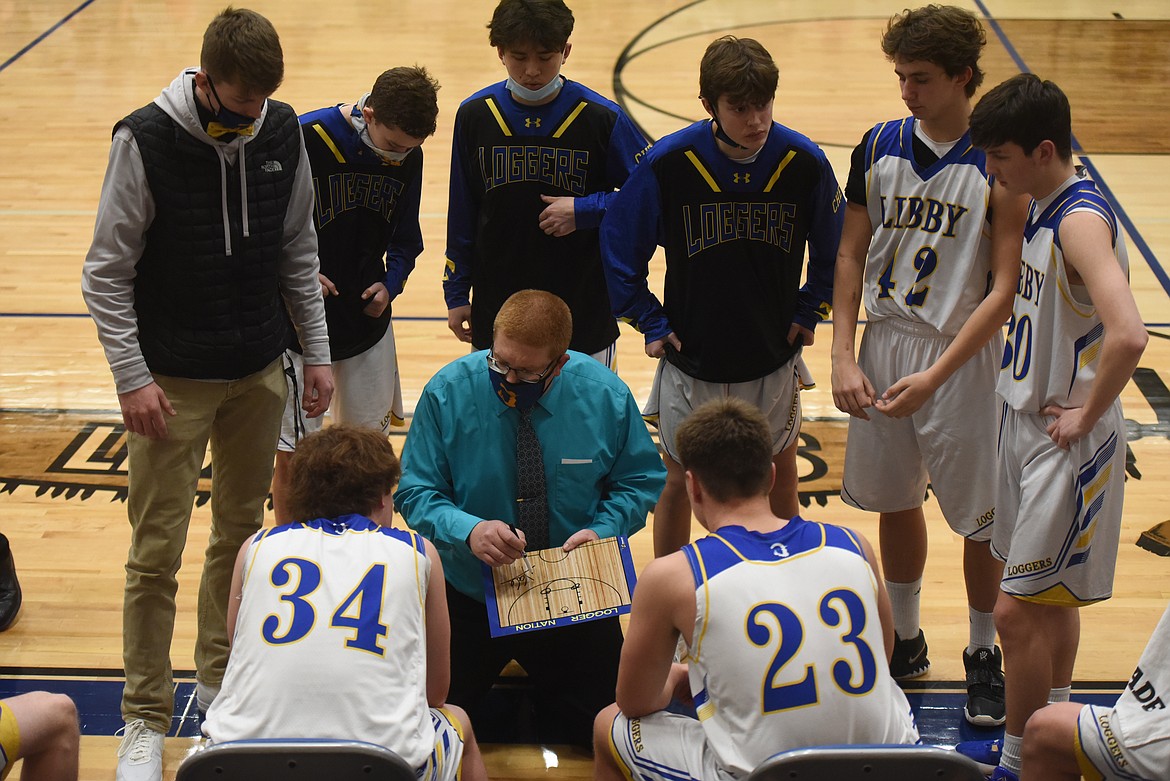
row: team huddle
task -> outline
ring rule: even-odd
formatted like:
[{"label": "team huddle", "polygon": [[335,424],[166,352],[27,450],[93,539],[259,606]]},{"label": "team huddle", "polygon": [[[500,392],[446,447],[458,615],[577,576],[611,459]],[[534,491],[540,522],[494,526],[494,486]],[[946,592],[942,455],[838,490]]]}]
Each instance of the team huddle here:
[{"label": "team huddle", "polygon": [[[391,312],[424,247],[419,221],[424,141],[437,130],[438,84],[422,66],[390,68],[359,99],[301,114],[269,97],[283,80],[283,53],[274,27],[256,12],[227,8],[207,28],[199,67],[183,70],[156,100],[117,123],[82,288],[112,370],[128,435],[130,544],[123,619],[125,680],[118,781],[159,781],[175,699],[169,655],[179,566],[206,446],[212,450],[212,525],[198,597],[197,698],[209,742],[268,737],[354,738],[392,748],[427,781],[488,778],[472,726],[491,718],[487,695],[504,667],[515,660],[531,681],[540,739],[592,751],[595,779],[737,779],[780,750],[828,744],[914,744],[922,740],[898,681],[924,676],[931,666],[919,609],[928,544],[923,502],[929,482],[946,522],[961,538],[970,635],[963,653],[967,722],[1006,729],[1004,740],[959,744],[997,779],[1163,779],[1170,761],[1168,610],[1115,709],[1069,703],[1081,607],[1111,597],[1124,492],[1125,426],[1118,398],[1145,348],[1146,332],[1129,288],[1125,243],[1109,201],[1072,163],[1070,104],[1056,84],[1022,73],[976,97],[985,30],[970,11],[935,4],[893,16],[881,39],[911,116],[876,124],[860,137],[843,192],[822,149],[772,117],[779,70],[760,41],[725,35],[705,48],[698,93],[706,118],[650,144],[618,104],[562,75],[575,19],[562,0],[500,0],[487,29],[508,78],[470,95],[455,114],[443,287],[449,330],[473,351],[442,368],[422,390],[399,461],[386,434],[405,420]],[[654,560],[639,574],[626,631],[615,617],[504,637],[490,636],[482,574],[537,550],[638,533],[652,512]],[[830,311],[833,403],[850,416],[841,497],[879,516],[878,551],[857,531],[800,517],[796,460],[807,349]],[[35,717],[44,703],[29,694],[0,703],[4,765],[22,755],[27,778],[77,778],[77,724]],[[619,319],[638,330],[658,368],[643,409],[613,369]],[[648,286],[651,257],[665,249],[664,290]],[[277,526],[260,529],[270,488]],[[709,534],[691,542],[692,515]]]}]

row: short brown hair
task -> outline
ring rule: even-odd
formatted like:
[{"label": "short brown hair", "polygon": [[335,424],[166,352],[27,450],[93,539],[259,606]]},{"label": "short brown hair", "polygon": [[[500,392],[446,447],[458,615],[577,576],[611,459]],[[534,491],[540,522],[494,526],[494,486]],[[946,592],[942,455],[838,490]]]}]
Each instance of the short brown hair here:
[{"label": "short brown hair", "polygon": [[439,85],[423,66],[393,68],[382,73],[376,80],[366,103],[372,110],[379,123],[397,128],[413,138],[424,138],[435,133],[437,126],[436,118],[438,113],[437,94]]},{"label": "short brown hair", "polygon": [[237,9],[229,6],[211,21],[204,35],[200,59],[201,68],[215,80],[242,86],[265,95],[273,94],[283,80],[284,68],[282,48],[275,27],[263,16],[248,9]]},{"label": "short brown hair", "polygon": [[1031,73],[1021,73],[1006,80],[986,93],[976,105],[970,117],[970,137],[974,146],[983,150],[1009,143],[1016,143],[1029,156],[1041,142],[1048,140],[1053,143],[1061,160],[1068,161],[1072,155],[1071,109],[1066,95],[1053,81],[1043,80]]},{"label": "short brown hair", "polygon": [[957,7],[932,4],[913,10],[907,9],[901,14],[891,17],[881,41],[882,51],[891,62],[900,57],[908,61],[926,61],[941,67],[950,78],[961,75],[966,68],[971,67],[972,75],[965,89],[969,98],[983,82],[985,74],[979,66],[979,60],[986,41],[986,33],[980,20],[971,12]]},{"label": "short brown hair", "polygon": [[676,433],[675,442],[682,466],[694,476],[716,501],[725,502],[769,494],[772,477],[772,437],[767,421],[757,408],[740,399],[729,397],[708,402],[695,409],[683,422]]},{"label": "short brown hair", "polygon": [[562,0],[500,0],[487,27],[490,31],[489,41],[492,46],[505,47],[527,44],[534,44],[548,51],[563,51],[574,28],[574,16]]},{"label": "short brown hair", "polygon": [[555,295],[545,291],[528,289],[515,293],[504,302],[495,319],[493,329],[493,338],[500,333],[528,347],[547,348],[555,356],[560,356],[568,349],[572,334],[572,315],[564,301]]},{"label": "short brown hair", "polygon": [[292,521],[305,521],[320,518],[333,519],[349,514],[369,515],[378,507],[384,497],[392,492],[401,474],[400,463],[385,435],[378,431],[354,426],[334,425],[309,435],[299,442],[289,464],[290,506]]},{"label": "short brown hair", "polygon": [[726,97],[734,103],[766,103],[774,98],[778,83],[778,69],[769,52],[757,40],[729,35],[717,39],[708,46],[701,61],[699,82],[700,94],[714,109],[720,97]]}]

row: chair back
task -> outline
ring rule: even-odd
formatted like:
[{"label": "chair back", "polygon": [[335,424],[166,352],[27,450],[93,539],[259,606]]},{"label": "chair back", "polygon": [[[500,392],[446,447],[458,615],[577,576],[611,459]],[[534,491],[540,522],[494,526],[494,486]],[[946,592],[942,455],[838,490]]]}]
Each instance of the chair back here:
[{"label": "chair back", "polygon": [[765,760],[747,777],[747,781],[798,781],[823,779],[835,781],[984,781],[985,775],[974,761],[954,751],[933,746],[911,745],[851,745],[802,748],[779,753]]},{"label": "chair back", "polygon": [[358,741],[303,739],[257,739],[225,742],[209,746],[186,757],[178,768],[175,781],[350,781],[416,781],[415,771],[398,754],[382,746]]}]

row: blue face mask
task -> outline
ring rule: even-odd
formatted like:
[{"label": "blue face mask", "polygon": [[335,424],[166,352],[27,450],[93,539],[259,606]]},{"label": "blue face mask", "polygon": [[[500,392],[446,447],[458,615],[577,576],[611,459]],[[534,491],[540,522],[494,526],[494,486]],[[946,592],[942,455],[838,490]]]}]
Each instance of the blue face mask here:
[{"label": "blue face mask", "polygon": [[536,383],[512,383],[506,380],[506,375],[489,368],[489,376],[492,387],[497,397],[505,406],[522,410],[531,408],[544,393],[546,389],[547,380]]},{"label": "blue face mask", "polygon": [[213,120],[207,127],[207,132],[215,138],[228,133],[233,133],[241,135],[251,135],[254,131],[255,118],[228,109],[218,94],[211,78],[207,73],[208,85],[219,106],[214,115]]},{"label": "blue face mask", "polygon": [[712,121],[714,125],[714,133],[715,137],[733,148],[746,150],[748,147],[742,145],[733,140],[723,129],[717,118],[713,118]]}]

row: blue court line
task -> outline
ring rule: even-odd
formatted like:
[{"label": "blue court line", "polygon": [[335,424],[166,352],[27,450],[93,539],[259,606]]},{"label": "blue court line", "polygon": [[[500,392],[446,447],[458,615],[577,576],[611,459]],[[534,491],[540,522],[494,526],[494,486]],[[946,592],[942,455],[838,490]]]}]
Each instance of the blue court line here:
[{"label": "blue court line", "polygon": [[0,64],[0,73],[54,32],[91,4],[97,0],[87,0],[20,50],[2,64]]},{"label": "blue court line", "polygon": [[[77,706],[82,735],[110,735],[123,726],[120,705],[124,682],[118,679],[76,680],[40,676],[24,678],[0,677],[0,699],[40,689],[71,696]],[[966,700],[961,681],[931,681],[929,688],[913,685],[907,686],[906,694],[924,742],[937,745],[952,745],[963,740],[990,739],[1002,735],[1002,728],[984,729],[967,724],[961,713]],[[200,734],[194,682],[176,680],[174,709],[169,737],[194,737]],[[493,712],[507,714],[519,710],[533,694],[527,685],[492,688],[488,695]],[[1120,681],[1103,685],[1074,684],[1073,701],[1109,707],[1113,705],[1123,685]],[[506,719],[506,724],[482,727],[485,733],[493,733],[486,742],[517,743],[535,742],[536,737],[514,723],[515,719]]]},{"label": "blue court line", "polygon": [[[1092,161],[1085,153],[1077,138],[1073,134],[1072,147],[1114,210],[1118,218],[1168,296],[1170,296],[1170,277],[1160,264],[1151,248],[1142,236]],[[1024,73],[1033,73],[985,4],[984,0],[975,0],[976,4],[1018,68]]]}]

